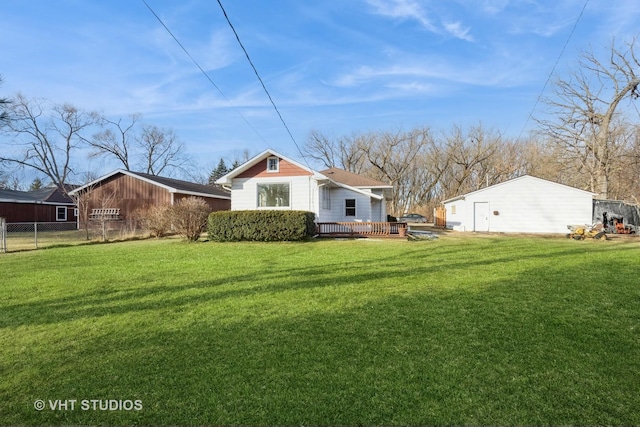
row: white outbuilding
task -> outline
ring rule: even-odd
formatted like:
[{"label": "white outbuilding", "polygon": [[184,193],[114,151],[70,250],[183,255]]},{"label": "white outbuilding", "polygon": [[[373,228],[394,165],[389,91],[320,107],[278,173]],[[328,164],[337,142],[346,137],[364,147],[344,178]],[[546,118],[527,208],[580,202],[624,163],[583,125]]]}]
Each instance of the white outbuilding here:
[{"label": "white outbuilding", "polygon": [[442,203],[446,210],[446,228],[460,231],[495,232],[554,233],[568,233],[567,226],[588,224],[592,222],[593,201],[594,193],[528,175],[524,175],[504,182],[446,200]]}]

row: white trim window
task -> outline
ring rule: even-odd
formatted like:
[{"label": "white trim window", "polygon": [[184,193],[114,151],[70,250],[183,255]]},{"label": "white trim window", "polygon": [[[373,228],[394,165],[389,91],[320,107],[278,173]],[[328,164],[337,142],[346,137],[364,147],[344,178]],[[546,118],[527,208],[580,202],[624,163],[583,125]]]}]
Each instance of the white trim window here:
[{"label": "white trim window", "polygon": [[267,172],[270,173],[275,173],[279,172],[279,158],[274,156],[272,157],[268,157],[267,160]]},{"label": "white trim window", "polygon": [[67,219],[67,207],[65,206],[56,206],[56,221],[66,221]]},{"label": "white trim window", "polygon": [[330,188],[326,186],[322,186],[321,188],[320,186],[320,207],[327,210],[331,209],[331,190]]},{"label": "white trim window", "polygon": [[356,199],[345,199],[345,216],[349,217],[351,216],[355,217],[356,215]]},{"label": "white trim window", "polygon": [[257,204],[257,208],[286,208],[290,207],[290,183],[266,183],[264,184],[257,184],[257,193],[258,197]]}]

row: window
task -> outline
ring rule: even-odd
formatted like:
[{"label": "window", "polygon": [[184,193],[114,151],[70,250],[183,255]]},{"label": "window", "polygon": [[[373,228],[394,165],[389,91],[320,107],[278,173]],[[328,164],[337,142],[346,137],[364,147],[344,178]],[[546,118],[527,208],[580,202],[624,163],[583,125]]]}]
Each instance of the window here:
[{"label": "window", "polygon": [[331,209],[331,195],[330,188],[325,186],[321,186],[323,187],[320,187],[320,204],[322,209]]},{"label": "window", "polygon": [[452,205],[451,208],[451,214],[454,215],[456,214],[456,205]]},{"label": "window", "polygon": [[356,216],[356,200],[354,199],[346,199],[345,202],[345,216]]},{"label": "window", "polygon": [[267,160],[267,172],[278,172],[279,170],[279,158],[277,157],[269,157]]},{"label": "window", "polygon": [[64,206],[57,206],[56,209],[56,221],[66,221],[67,219],[67,208]]},{"label": "window", "polygon": [[258,208],[271,207],[290,207],[290,186],[287,182],[283,184],[257,184],[258,200]]}]

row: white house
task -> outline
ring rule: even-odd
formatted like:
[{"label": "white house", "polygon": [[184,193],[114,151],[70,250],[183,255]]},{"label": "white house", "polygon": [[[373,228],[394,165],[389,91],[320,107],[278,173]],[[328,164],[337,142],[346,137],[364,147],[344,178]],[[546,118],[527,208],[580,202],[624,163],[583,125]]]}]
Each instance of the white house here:
[{"label": "white house", "polygon": [[567,225],[578,225],[591,224],[594,193],[527,175],[446,200],[443,203],[446,210],[446,228],[462,231],[495,232],[560,233],[568,233]]},{"label": "white house", "polygon": [[385,183],[364,177],[339,169],[333,168],[318,172],[307,167],[272,150],[265,150],[215,182],[231,189],[231,210],[281,209],[286,210],[301,210],[315,212],[317,222],[338,222],[361,221],[383,222],[387,220],[386,201],[393,187]]}]

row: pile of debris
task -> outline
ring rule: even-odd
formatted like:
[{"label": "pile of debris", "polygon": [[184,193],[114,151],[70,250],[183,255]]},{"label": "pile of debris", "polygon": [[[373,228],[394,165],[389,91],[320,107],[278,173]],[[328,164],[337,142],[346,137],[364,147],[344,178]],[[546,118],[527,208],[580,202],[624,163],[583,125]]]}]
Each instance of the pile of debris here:
[{"label": "pile of debris", "polygon": [[595,199],[593,205],[593,221],[602,223],[604,230],[607,234],[637,234],[640,224],[640,207],[638,204],[621,201],[611,200],[601,200]]}]

